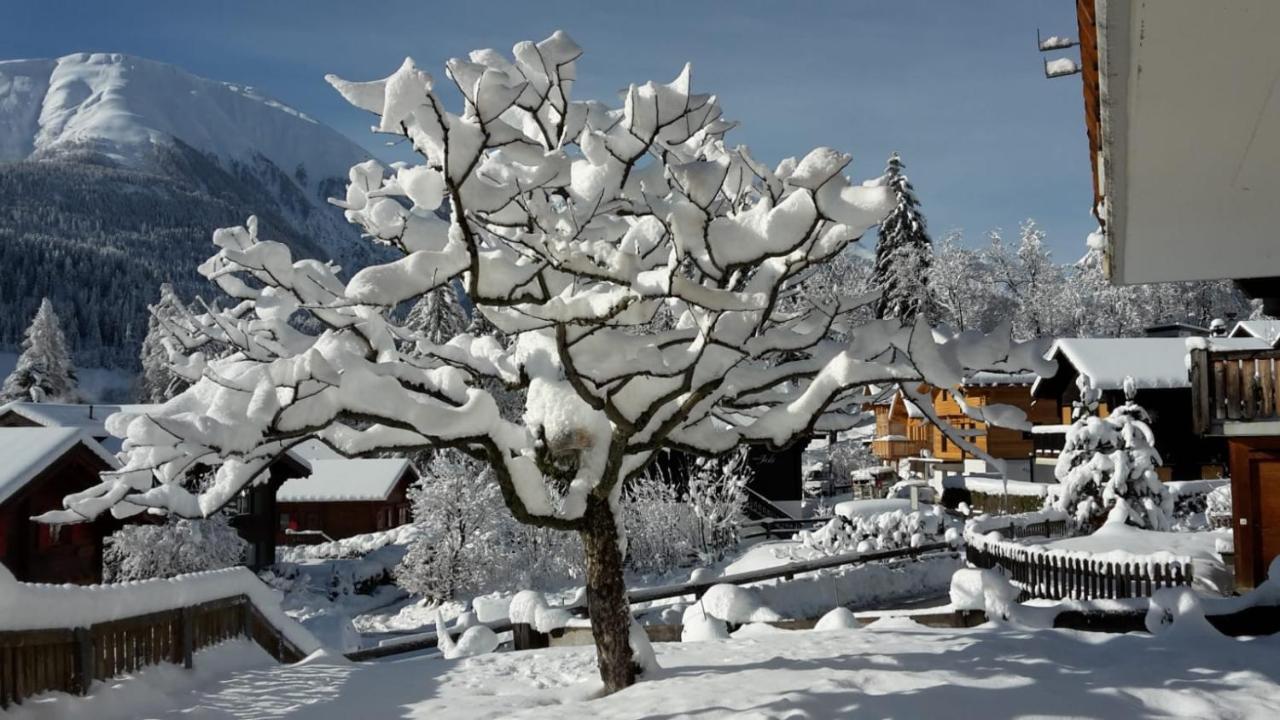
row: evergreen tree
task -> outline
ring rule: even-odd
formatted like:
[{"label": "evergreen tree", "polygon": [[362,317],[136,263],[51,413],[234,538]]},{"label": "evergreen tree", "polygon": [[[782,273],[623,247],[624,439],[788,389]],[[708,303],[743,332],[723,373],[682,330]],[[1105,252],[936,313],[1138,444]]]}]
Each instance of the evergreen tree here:
[{"label": "evergreen tree", "polygon": [[22,342],[22,352],[18,359],[14,370],[5,381],[0,394],[0,401],[75,402],[79,400],[76,375],[59,320],[48,298],[44,298]]},{"label": "evergreen tree", "polygon": [[137,401],[143,403],[162,403],[185,389],[190,384],[171,370],[169,362],[169,352],[164,341],[170,336],[163,323],[186,311],[170,283],[163,283],[160,287],[160,300],[149,308],[148,329],[140,350],[141,372],[138,379]]},{"label": "evergreen tree", "polygon": [[404,328],[413,331],[432,344],[443,345],[455,336],[464,332],[468,325],[468,320],[459,303],[457,292],[452,283],[446,283],[438,288],[424,295],[410,310],[406,318]]},{"label": "evergreen tree", "polygon": [[1096,527],[1103,522],[1126,524],[1153,530],[1168,530],[1173,506],[1172,496],[1155,472],[1162,460],[1155,449],[1149,414],[1135,402],[1136,389],[1132,378],[1126,378],[1124,385],[1126,402],[1104,418],[1097,417],[1099,394],[1088,377],[1081,375],[1077,382],[1081,398],[1074,404],[1073,421],[1054,472],[1062,488],[1055,502],[1056,507],[1069,513],[1078,525],[1088,528]]},{"label": "evergreen tree", "polygon": [[903,172],[905,166],[896,152],[889,159],[884,178],[885,183],[894,190],[897,200],[896,207],[880,225],[872,286],[883,293],[874,310],[877,318],[898,318],[909,322],[919,314],[932,321],[935,312],[928,281],[932,259],[932,243],[928,235],[924,217],[919,212],[919,203],[913,187]]}]

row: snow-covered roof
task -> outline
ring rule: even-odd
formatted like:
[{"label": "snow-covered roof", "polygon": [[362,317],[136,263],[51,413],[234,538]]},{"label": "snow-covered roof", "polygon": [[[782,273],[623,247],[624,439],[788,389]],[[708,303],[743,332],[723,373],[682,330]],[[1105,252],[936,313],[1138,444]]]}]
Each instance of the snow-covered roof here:
[{"label": "snow-covered roof", "polygon": [[11,412],[43,427],[75,428],[100,441],[108,451],[119,452],[122,440],[110,436],[105,427],[106,419],[117,412],[144,413],[160,406],[144,404],[98,404],[11,402],[0,407],[0,415]]},{"label": "snow-covered roof", "polygon": [[0,429],[0,504],[13,496],[41,472],[77,444],[82,443],[100,457],[110,467],[117,467],[115,459],[98,443],[76,428],[14,427]]},{"label": "snow-covered roof", "polygon": [[1234,338],[1254,337],[1272,343],[1280,339],[1280,320],[1245,320],[1237,322],[1229,335]]},{"label": "snow-covered roof", "polygon": [[[1122,390],[1125,377],[1133,377],[1137,389],[1173,389],[1191,387],[1187,361],[1188,341],[1200,338],[1067,338],[1056,340],[1046,356],[1056,360],[1067,360],[1079,374],[1088,375],[1099,390]],[[1214,347],[1221,349],[1250,349],[1262,347],[1257,339],[1250,338],[1214,338]],[[1037,378],[1032,388],[1033,395],[1037,386],[1046,378],[1042,376]]]},{"label": "snow-covered roof", "polygon": [[318,459],[309,461],[312,472],[308,477],[289,479],[282,484],[276,495],[277,502],[350,502],[387,500],[410,464],[405,458],[379,459]]},{"label": "snow-covered roof", "polygon": [[1026,386],[1032,385],[1036,379],[1035,373],[1027,372],[1000,372],[983,371],[972,373],[964,379],[964,386],[999,386],[1003,385]]}]

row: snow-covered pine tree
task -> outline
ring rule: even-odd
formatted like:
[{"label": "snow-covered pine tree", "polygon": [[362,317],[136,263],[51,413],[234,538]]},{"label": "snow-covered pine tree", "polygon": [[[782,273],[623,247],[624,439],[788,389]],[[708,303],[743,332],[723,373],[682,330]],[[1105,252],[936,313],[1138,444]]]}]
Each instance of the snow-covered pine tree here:
[{"label": "snow-covered pine tree", "polygon": [[432,345],[443,345],[457,335],[461,334],[467,330],[469,322],[458,299],[457,291],[452,282],[447,282],[422,296],[409,311],[404,322],[404,328],[425,339]]},{"label": "snow-covered pine tree", "polygon": [[894,209],[882,222],[879,229],[872,287],[882,292],[875,309],[876,318],[897,318],[909,324],[918,314],[931,321],[936,313],[929,285],[929,279],[933,250],[924,218],[919,211],[919,203],[912,185],[904,172],[905,166],[895,152],[889,159],[882,181],[893,191],[896,201]]},{"label": "snow-covered pine tree", "polygon": [[[182,344],[191,355],[175,367],[195,382],[169,412],[114,415],[107,429],[129,440],[124,466],[39,519],[61,523],[95,517],[117,502],[136,503],[191,517],[225,505],[291,446],[315,437],[346,456],[433,447],[455,448],[488,465],[514,520],[563,537],[575,532],[585,559],[586,597],[604,692],[614,692],[635,682],[638,658],[653,657],[643,633],[635,633],[626,593],[618,501],[624,483],[642,474],[663,449],[715,457],[746,443],[782,449],[814,433],[844,430],[862,419],[867,386],[891,379],[909,390],[912,385],[958,386],[967,372],[999,368],[1047,371],[1037,347],[996,335],[933,333],[895,318],[849,325],[844,342],[827,338],[831,329],[873,302],[866,297],[780,307],[778,302],[814,268],[841,253],[893,210],[893,192],[886,186],[855,184],[846,176],[850,156],[822,147],[770,169],[724,138],[736,124],[724,121],[715,95],[692,93],[688,66],[671,83],[631,85],[621,109],[571,99],[580,47],[560,31],[540,43],[519,43],[510,57],[486,49],[449,62],[445,79],[461,93],[457,114],[440,99],[433,78],[408,60],[390,78],[368,82],[330,81],[352,104],[376,114],[380,131],[409,138],[422,161],[384,166],[372,159],[353,167],[342,208],[372,238],[405,254],[342,279],[334,267],[294,258],[286,245],[260,238],[258,221],[214,232],[215,255],[200,267],[234,302],[188,319]],[[440,347],[420,340],[411,358],[395,342],[405,334],[392,310],[456,279],[470,300],[509,340],[463,335]],[[193,458],[219,465],[216,481],[197,496],[181,485]],[[524,390],[524,410],[517,419],[503,414],[487,382]],[[230,344],[236,352],[213,360],[198,351],[200,338]],[[677,324],[664,332],[649,325],[659,304],[669,305]],[[957,445],[980,457],[987,455],[930,413]]]},{"label": "snow-covered pine tree", "polygon": [[150,306],[147,331],[142,343],[140,353],[141,368],[136,395],[138,403],[159,403],[167,400],[186,389],[191,383],[171,370],[169,357],[170,352],[166,342],[173,344],[164,322],[171,321],[187,311],[182,302],[177,296],[171,284],[163,283],[160,287],[160,299]]},{"label": "snow-covered pine tree", "polygon": [[0,402],[24,401],[43,402],[75,402],[80,399],[75,372],[59,320],[48,298],[44,298],[24,337],[22,351],[12,372],[6,379],[0,392]]},{"label": "snow-covered pine tree", "polygon": [[1120,522],[1143,528],[1161,530],[1167,529],[1171,521],[1172,498],[1154,470],[1162,462],[1155,449],[1149,414],[1135,402],[1135,387],[1132,378],[1126,378],[1124,385],[1127,401],[1103,419],[1097,416],[1100,394],[1087,376],[1081,374],[1077,381],[1081,399],[1073,403],[1073,423],[1067,433],[1064,447],[1054,472],[1062,487],[1054,505],[1071,515],[1079,527],[1095,528],[1103,522]]}]

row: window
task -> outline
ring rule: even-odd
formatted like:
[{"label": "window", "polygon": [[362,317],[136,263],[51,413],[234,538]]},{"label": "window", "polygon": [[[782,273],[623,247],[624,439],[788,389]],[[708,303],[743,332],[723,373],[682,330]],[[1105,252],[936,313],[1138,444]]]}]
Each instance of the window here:
[{"label": "window", "polygon": [[287,513],[280,513],[279,520],[279,529],[283,531],[287,529],[297,529],[291,522],[291,516]]}]

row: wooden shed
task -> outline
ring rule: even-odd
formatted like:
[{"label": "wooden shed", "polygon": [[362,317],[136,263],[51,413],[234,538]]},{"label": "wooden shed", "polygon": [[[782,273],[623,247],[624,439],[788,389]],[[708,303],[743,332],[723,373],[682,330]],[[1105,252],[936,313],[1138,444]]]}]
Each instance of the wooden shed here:
[{"label": "wooden shed", "polygon": [[108,513],[94,522],[70,525],[49,525],[35,522],[31,518],[47,511],[60,509],[65,495],[83,490],[100,482],[99,473],[116,467],[114,458],[95,441],[76,428],[0,427],[0,560],[19,581],[49,583],[99,583],[102,578],[103,539],[120,526]]},{"label": "wooden shed", "polygon": [[278,522],[276,541],[282,544],[294,544],[344,538],[389,529],[406,523],[410,520],[409,486],[418,478],[409,461],[403,458],[385,459],[309,459],[310,471],[309,475],[284,480],[275,494]]}]

